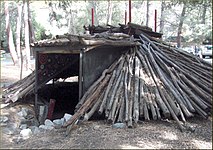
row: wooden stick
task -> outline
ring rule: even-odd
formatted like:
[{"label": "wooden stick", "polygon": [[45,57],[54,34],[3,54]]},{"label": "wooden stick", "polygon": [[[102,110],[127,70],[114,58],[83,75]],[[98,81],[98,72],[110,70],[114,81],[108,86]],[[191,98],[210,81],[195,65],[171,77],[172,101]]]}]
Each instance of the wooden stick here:
[{"label": "wooden stick", "polygon": [[114,70],[111,78],[108,85],[105,93],[101,104],[99,109],[98,113],[101,115],[106,106],[107,98],[109,92],[112,86],[113,82],[115,78],[116,72],[116,70]]},{"label": "wooden stick", "polygon": [[135,123],[137,123],[139,118],[139,93],[138,95],[139,91],[139,61],[137,57],[135,57],[135,85],[134,100],[134,109],[133,118]]}]

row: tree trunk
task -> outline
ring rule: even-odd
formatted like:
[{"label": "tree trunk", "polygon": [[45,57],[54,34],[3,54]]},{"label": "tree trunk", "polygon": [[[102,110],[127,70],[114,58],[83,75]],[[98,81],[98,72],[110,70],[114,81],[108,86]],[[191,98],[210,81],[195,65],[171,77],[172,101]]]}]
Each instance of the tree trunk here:
[{"label": "tree trunk", "polygon": [[183,7],[182,12],[180,17],[180,21],[178,27],[177,40],[177,47],[179,48],[181,45],[181,35],[182,31],[183,23],[185,17],[186,9],[186,4],[183,4]]},{"label": "tree trunk", "polygon": [[112,5],[111,0],[108,0],[108,9],[107,16],[107,20],[106,24],[112,25],[110,24],[112,24],[111,20],[112,22]]},{"label": "tree trunk", "polygon": [[30,38],[30,42],[33,43],[35,42],[35,35],[33,26],[31,16],[29,2],[27,3],[28,7],[28,18],[29,30]]},{"label": "tree trunk", "polygon": [[18,5],[18,13],[17,20],[16,35],[16,48],[19,61],[19,65],[21,65],[20,59],[21,61],[20,57],[21,59],[21,43],[20,45],[21,41],[20,43],[21,35],[21,27],[22,13],[22,5],[20,2]]},{"label": "tree trunk", "polygon": [[[1,31],[0,29],[0,49],[1,51],[1,45],[2,47],[1,40],[2,35]],[[0,0],[0,14],[2,14],[2,2]],[[0,24],[0,28],[1,30],[1,22]]]},{"label": "tree trunk", "polygon": [[147,0],[147,4],[146,17],[146,26],[150,25],[149,24],[149,4],[150,6],[149,0]]},{"label": "tree trunk", "polygon": [[24,14],[25,30],[25,43],[26,59],[26,70],[28,70],[30,66],[30,43],[29,39],[30,41],[29,36],[29,26],[28,22],[29,24],[28,12],[29,14],[28,10],[28,6],[29,0],[25,0],[24,3]]},{"label": "tree trunk", "polygon": [[[76,30],[75,32],[74,21],[74,19],[72,9],[70,9],[69,16],[69,21],[68,26],[70,35],[71,34],[75,34]],[[70,5],[71,5],[71,4],[70,3]]]},{"label": "tree trunk", "polygon": [[201,20],[201,24],[205,24],[205,19],[207,8],[207,2],[205,0],[202,6],[202,13]]},{"label": "tree trunk", "polygon": [[9,9],[8,2],[6,2],[5,5],[5,10],[6,20],[6,24],[7,38],[8,46],[12,59],[14,63],[15,66],[18,62],[18,58],[17,54],[15,50],[15,46],[14,44],[12,31],[9,21],[10,21],[9,14]]},{"label": "tree trunk", "polygon": [[165,0],[162,0],[161,5],[161,12],[160,25],[160,31],[158,32],[163,33],[164,25],[165,13],[164,15],[165,7]]}]

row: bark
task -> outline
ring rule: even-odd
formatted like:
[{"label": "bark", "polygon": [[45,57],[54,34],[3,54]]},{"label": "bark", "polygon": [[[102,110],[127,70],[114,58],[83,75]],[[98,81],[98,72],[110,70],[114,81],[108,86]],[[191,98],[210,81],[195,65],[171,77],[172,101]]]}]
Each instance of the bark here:
[{"label": "bark", "polygon": [[[1,30],[0,31],[0,51],[2,48],[1,49],[2,46],[1,41],[2,35]],[[1,10],[2,6],[2,1],[0,1],[0,14],[2,14],[2,8]],[[0,24],[0,29],[1,29],[1,22]]]},{"label": "bark", "polygon": [[26,69],[27,71],[30,67],[30,42],[29,27],[29,23],[28,12],[29,14],[28,10],[28,6],[29,0],[25,0],[24,3],[24,14],[25,30],[25,43],[26,59]]},{"label": "bark", "polygon": [[107,15],[107,20],[106,24],[107,24],[111,25],[112,23],[112,6],[113,8],[111,1],[112,0],[108,0],[108,4]]},{"label": "bark", "polygon": [[117,70],[116,73],[117,78],[118,77],[116,81],[115,85],[112,90],[112,94],[110,96],[109,102],[106,109],[108,112],[111,110],[112,105],[114,101],[115,96],[120,82],[122,78],[122,73],[121,69],[122,69],[124,62],[124,58],[119,65]]},{"label": "bark", "polygon": [[27,3],[28,7],[28,16],[29,20],[28,18],[29,29],[30,39],[30,43],[34,43],[36,39],[35,38],[34,27],[33,29],[32,18],[31,20],[32,17],[31,16],[29,2]]},{"label": "bark", "polygon": [[103,110],[105,109],[108,96],[108,94],[110,90],[112,87],[113,82],[116,74],[116,71],[114,70],[111,78],[108,85],[105,93],[100,107],[98,112],[100,113],[98,114],[102,114]]},{"label": "bark", "polygon": [[204,2],[202,6],[202,11],[201,20],[201,24],[205,24],[206,22],[206,15],[207,7],[208,5],[206,0],[204,0]]},{"label": "bark", "polygon": [[161,5],[161,11],[160,24],[160,31],[158,32],[163,33],[164,27],[165,11],[164,13],[165,9],[165,0],[162,0]]},{"label": "bark", "polygon": [[178,27],[177,36],[177,46],[178,48],[181,47],[181,36],[183,24],[185,18],[186,10],[186,5],[184,2],[183,7],[181,14],[179,23]]},{"label": "bark", "polygon": [[139,61],[137,57],[135,59],[135,85],[134,100],[134,109],[133,118],[135,123],[137,123],[139,119],[139,80],[140,82],[139,77],[139,72],[140,74],[139,65]]},{"label": "bark", "polygon": [[[70,9],[69,14],[69,19],[68,26],[70,35],[71,34],[75,34],[76,32],[74,22],[74,15],[72,11],[72,9]],[[72,1],[70,5],[72,6]]]},{"label": "bark", "polygon": [[147,4],[146,13],[146,25],[148,28],[149,24],[149,8],[150,4],[149,1],[151,0],[147,0]]},{"label": "bark", "polygon": [[18,12],[17,21],[16,36],[16,49],[19,61],[20,71],[20,79],[22,79],[22,61],[23,63],[22,59],[21,44],[21,33],[22,17],[22,13],[23,7],[22,3],[19,3],[18,6]]},{"label": "bark", "polygon": [[9,5],[8,3],[10,2],[5,2],[5,7],[6,23],[7,38],[8,46],[9,50],[13,61],[14,65],[18,64],[18,58],[16,50],[15,52],[15,47],[14,43],[12,30],[10,24],[9,9]]}]

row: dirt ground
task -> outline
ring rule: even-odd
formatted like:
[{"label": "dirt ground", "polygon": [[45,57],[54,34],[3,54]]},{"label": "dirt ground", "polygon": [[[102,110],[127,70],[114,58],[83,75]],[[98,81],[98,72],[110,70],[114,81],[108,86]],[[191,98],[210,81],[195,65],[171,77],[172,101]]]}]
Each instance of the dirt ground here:
[{"label": "dirt ground", "polygon": [[[96,120],[88,121],[77,126],[71,131],[70,135],[65,136],[66,129],[55,129],[51,131],[47,131],[35,134],[28,139],[18,143],[13,140],[14,136],[8,135],[2,133],[0,147],[3,149],[11,149],[15,148],[24,149],[107,149],[174,149],[212,149],[212,118],[210,117],[207,119],[203,119],[199,117],[195,117],[193,118],[188,118],[187,121],[189,125],[193,127],[194,131],[185,130],[184,133],[180,131],[176,123],[173,121],[164,120],[160,121],[143,121],[138,124],[137,127],[131,129],[127,128],[123,129],[115,129],[109,124],[108,124],[103,120]],[[10,82],[14,82],[19,79],[19,69],[11,65],[1,65],[1,85]],[[28,72],[24,72],[24,76],[31,72],[30,71]]]}]

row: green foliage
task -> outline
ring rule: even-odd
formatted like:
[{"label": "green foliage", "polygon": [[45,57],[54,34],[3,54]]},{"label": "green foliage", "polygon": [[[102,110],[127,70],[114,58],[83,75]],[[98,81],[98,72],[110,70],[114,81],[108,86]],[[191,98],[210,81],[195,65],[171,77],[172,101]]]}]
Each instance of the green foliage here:
[{"label": "green foliage", "polygon": [[[10,2],[9,4],[10,22],[11,30],[12,28],[13,37],[14,41],[16,38],[16,34],[15,36],[16,30],[16,26],[18,14],[17,5],[18,4],[14,2]],[[35,20],[35,15],[36,15],[34,11],[30,11],[31,14],[31,18],[35,34],[36,41],[47,38],[45,36],[45,31],[46,31],[45,27],[44,27]],[[1,34],[1,40],[6,41],[7,41],[6,25],[6,23],[4,11],[4,2],[2,2],[1,7],[1,11],[2,9],[0,16],[1,14],[1,26],[0,30]],[[22,28],[21,43],[24,43],[24,21],[22,17]],[[3,46],[6,46],[5,41]]]},{"label": "green foliage", "polygon": [[[194,42],[201,43],[206,38],[210,39],[212,35],[212,4],[211,0],[173,0],[169,1],[165,1],[165,13],[166,15],[164,19],[165,23],[164,32],[165,37],[173,36],[177,36],[177,31],[178,25],[180,18],[180,12],[182,4],[186,4],[187,7],[186,14],[183,24],[182,36],[189,42]],[[107,11],[108,1],[76,1],[68,0],[54,1],[50,1],[46,0],[46,2],[49,6],[49,10],[51,10],[49,14],[49,19],[50,25],[55,26],[59,29],[65,29],[68,33],[77,34],[83,33],[83,26],[86,25],[86,26],[91,25],[91,8],[95,8],[95,25],[106,25],[107,17]],[[128,12],[128,1],[111,1],[112,7],[112,21],[111,25],[116,26],[118,25],[118,23],[124,24],[124,14],[126,9]],[[142,24],[146,19],[146,0],[141,1],[132,1],[132,23]],[[36,12],[32,11],[31,10],[32,22],[35,32],[36,40],[40,40],[48,37],[45,33],[47,29],[37,22],[39,20],[35,20]],[[16,27],[16,23],[17,11],[15,2],[11,2],[10,6],[10,10],[15,10],[10,12],[11,18],[11,26],[14,34]],[[5,26],[5,18],[4,16],[1,18],[2,22],[2,26],[0,30],[2,39],[6,39]],[[206,7],[205,24],[202,24],[204,7]],[[150,16],[152,17],[154,11],[150,11]],[[154,2],[152,2],[152,6],[155,6]],[[158,25],[160,21],[158,17]],[[2,6],[3,10],[4,8],[3,4]],[[22,41],[24,38],[22,36]],[[160,11],[157,12],[160,14]]]}]

